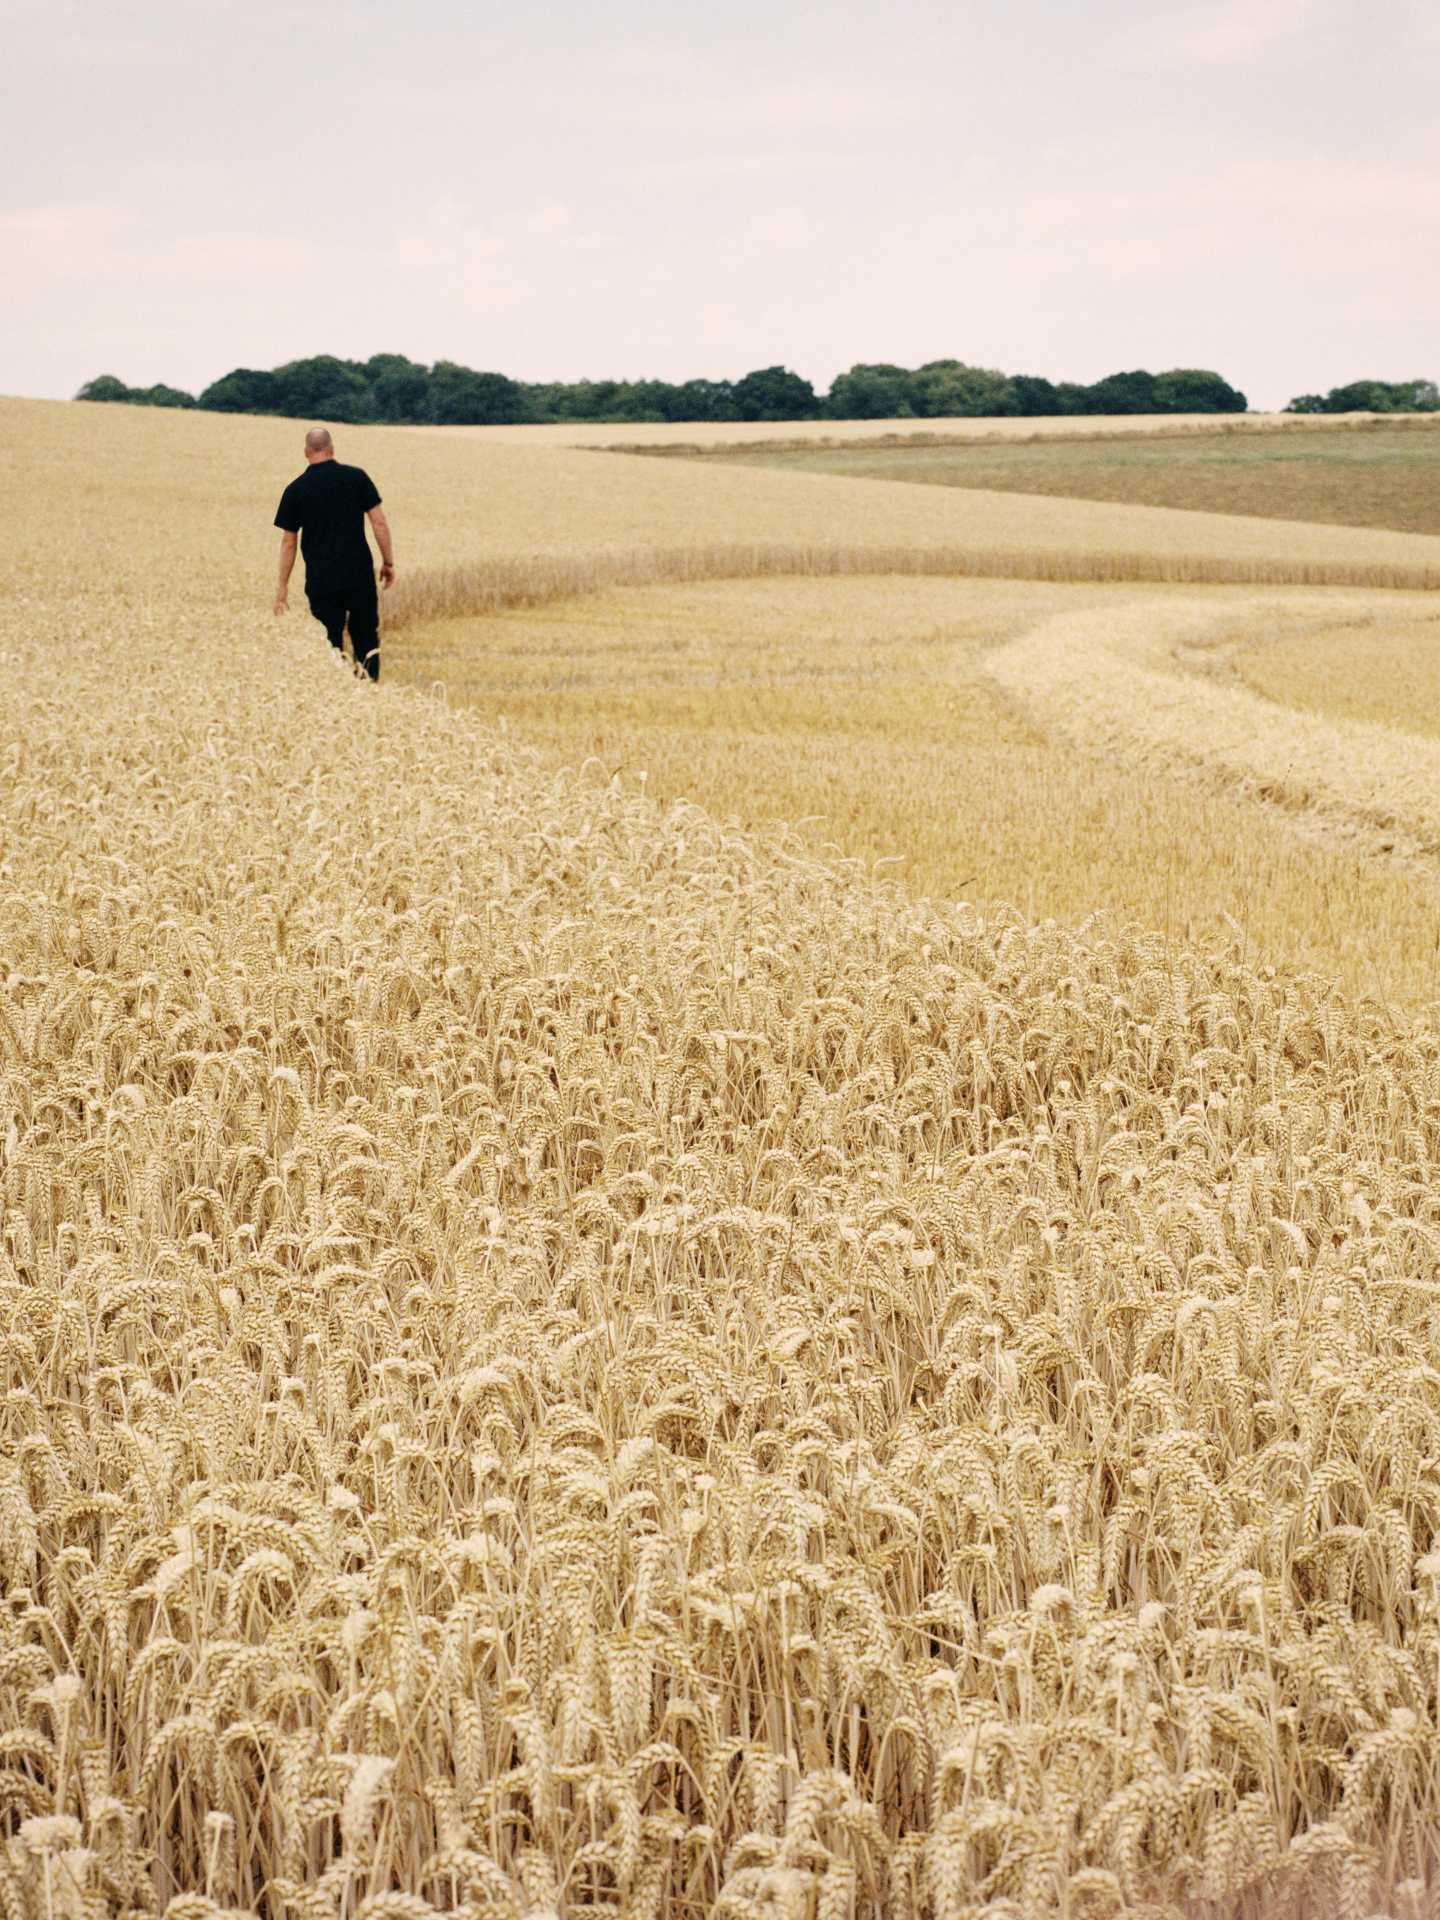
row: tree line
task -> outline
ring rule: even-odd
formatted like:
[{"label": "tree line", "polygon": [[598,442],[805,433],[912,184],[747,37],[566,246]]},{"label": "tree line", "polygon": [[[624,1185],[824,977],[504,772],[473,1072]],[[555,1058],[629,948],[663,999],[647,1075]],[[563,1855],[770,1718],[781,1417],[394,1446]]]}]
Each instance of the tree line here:
[{"label": "tree line", "polygon": [[1290,401],[1285,411],[1300,414],[1332,414],[1360,411],[1379,413],[1440,411],[1440,386],[1433,380],[1418,380],[1387,382],[1372,379],[1358,381],[1330,389],[1325,395],[1303,394]]},{"label": "tree line", "polygon": [[886,363],[859,363],[840,375],[823,395],[807,380],[781,365],[757,369],[736,380],[524,382],[443,360],[427,367],[398,354],[378,354],[362,362],[320,354],[268,370],[236,368],[195,395],[166,384],[134,389],[109,373],[85,383],[77,399],[359,423],[472,424],[777,421],[1129,414],[1242,413],[1247,407],[1246,396],[1209,369],[1133,370],[1109,375],[1089,385],[1017,375],[943,358],[912,369]]}]

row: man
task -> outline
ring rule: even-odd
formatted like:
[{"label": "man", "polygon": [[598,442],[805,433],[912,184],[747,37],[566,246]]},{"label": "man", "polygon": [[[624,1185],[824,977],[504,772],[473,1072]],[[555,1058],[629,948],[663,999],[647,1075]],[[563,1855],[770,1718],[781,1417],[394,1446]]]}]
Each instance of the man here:
[{"label": "man", "polygon": [[274,611],[278,617],[288,609],[288,583],[295,560],[297,536],[303,532],[307,598],[313,615],[324,625],[332,646],[342,651],[347,619],[355,662],[378,682],[380,662],[376,582],[364,524],[368,514],[381,554],[381,586],[388,589],[395,577],[391,536],[378,491],[365,470],[336,461],[331,434],[326,428],[313,428],[305,436],[306,471],[285,489],[273,523],[283,531]]}]

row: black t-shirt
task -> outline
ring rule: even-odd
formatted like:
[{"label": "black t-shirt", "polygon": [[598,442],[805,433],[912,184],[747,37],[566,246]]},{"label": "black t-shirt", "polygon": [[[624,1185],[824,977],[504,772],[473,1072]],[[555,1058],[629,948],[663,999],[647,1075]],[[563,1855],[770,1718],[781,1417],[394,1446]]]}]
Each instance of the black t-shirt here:
[{"label": "black t-shirt", "polygon": [[306,565],[306,592],[311,596],[332,593],[373,580],[373,562],[365,533],[365,513],[381,503],[381,497],[365,470],[329,459],[312,464],[284,490],[273,524],[284,531],[301,533],[301,549]]}]

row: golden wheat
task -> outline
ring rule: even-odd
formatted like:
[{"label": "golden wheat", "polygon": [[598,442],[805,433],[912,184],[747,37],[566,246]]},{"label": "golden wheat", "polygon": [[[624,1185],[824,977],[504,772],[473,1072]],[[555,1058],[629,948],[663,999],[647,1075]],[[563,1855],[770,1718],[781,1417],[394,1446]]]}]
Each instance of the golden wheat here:
[{"label": "golden wheat", "polygon": [[608,588],[739,579],[906,576],[1020,580],[1042,582],[1294,585],[1423,591],[1440,589],[1440,565],[1401,565],[1307,558],[1227,556],[1187,552],[1010,550],[959,547],[742,545],[644,549],[629,553],[573,555],[537,554],[421,571],[400,586],[388,611],[393,631],[415,622],[482,616],[515,607],[538,607]]},{"label": "golden wheat", "polygon": [[[389,673],[472,705],[567,766],[589,760],[644,780],[652,797],[693,800],[748,829],[791,821],[814,850],[842,847],[924,894],[1076,920],[1116,909],[1185,942],[1233,921],[1259,959],[1318,968],[1357,992],[1416,1007],[1440,997],[1437,894],[1424,836],[1377,805],[1377,768],[1424,806],[1427,789],[1409,746],[1392,733],[1370,758],[1332,749],[1291,718],[1227,692],[1232,741],[1200,717],[1234,660],[1299,659],[1316,620],[1367,620],[1420,660],[1435,618],[1432,598],[1292,593],[1002,582],[906,576],[813,579],[786,577],[606,591],[472,619],[417,621],[390,638]],[[1069,690],[1058,707],[1024,662],[1065,615],[1057,657]],[[1347,764],[1365,782],[1355,807],[1340,805],[1334,775]],[[1135,689],[1154,683],[1155,699],[1138,703]]]},{"label": "golden wheat", "polygon": [[1377,605],[1339,609],[1280,632],[1233,636],[1223,650],[1223,663],[1247,686],[1272,701],[1344,723],[1366,722],[1433,741],[1440,727],[1440,611],[1423,622],[1397,621],[1384,601]]},{"label": "golden wheat", "polygon": [[[1138,565],[1143,579],[1170,563],[1197,580],[1210,562],[1232,580],[1418,585],[1440,567],[1440,540],[1418,535],[1005,493],[965,492],[596,452],[547,443],[532,430],[439,430],[344,428],[340,455],[374,468],[395,524],[406,523],[400,578],[482,562],[546,567],[559,556],[591,564],[657,550],[736,549],[872,550],[867,565],[878,565],[886,551],[922,549],[948,571],[949,558],[1052,556],[1064,579],[1090,555],[1115,556],[1100,567]],[[271,516],[281,483],[299,466],[299,422],[5,400],[0,408],[13,458],[9,486],[65,490],[79,521],[113,558],[118,584],[143,596],[155,592],[157,570],[171,565],[194,580],[166,583],[166,598],[213,599],[215,580],[264,596],[274,562]],[[33,552],[66,557],[41,522]]]},{"label": "golden wheat", "polygon": [[[256,1912],[320,1920],[632,1915],[1435,1914],[1440,1663],[1439,1036],[1299,976],[1118,923],[1071,928],[915,901],[777,831],[755,838],[591,769],[570,773],[418,691],[356,684],[309,634],[238,605],[253,499],[226,476],[263,435],[213,422],[138,428],[133,469],[77,471],[63,421],[3,479],[19,584],[0,612],[8,698],[0,725],[0,1901],[8,1920]],[[173,583],[158,575],[185,500],[204,535]]]}]

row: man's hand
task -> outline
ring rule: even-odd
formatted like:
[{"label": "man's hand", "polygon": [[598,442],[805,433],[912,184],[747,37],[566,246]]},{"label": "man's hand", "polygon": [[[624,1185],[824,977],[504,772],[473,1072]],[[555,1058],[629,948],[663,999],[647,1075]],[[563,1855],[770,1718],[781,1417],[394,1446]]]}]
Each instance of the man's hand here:
[{"label": "man's hand", "polygon": [[378,505],[368,510],[368,517],[378,545],[381,560],[380,583],[382,590],[387,589],[394,583],[395,573],[391,532],[382,506]]},{"label": "man's hand", "polygon": [[295,562],[297,547],[297,534],[287,530],[282,532],[273,612],[278,618],[288,610],[288,583]]}]

